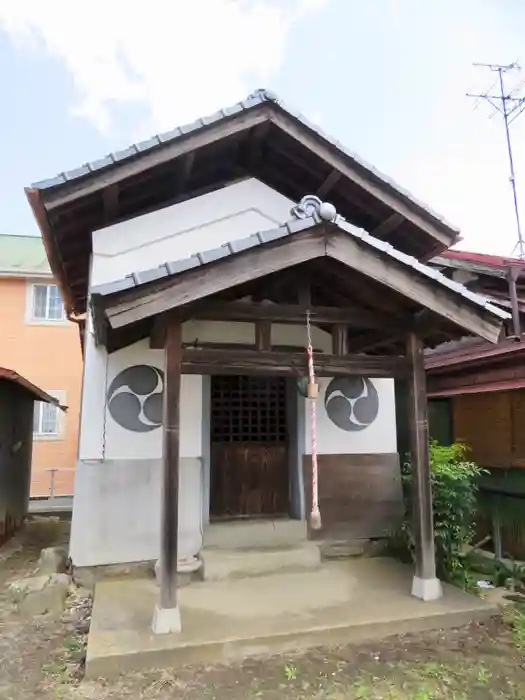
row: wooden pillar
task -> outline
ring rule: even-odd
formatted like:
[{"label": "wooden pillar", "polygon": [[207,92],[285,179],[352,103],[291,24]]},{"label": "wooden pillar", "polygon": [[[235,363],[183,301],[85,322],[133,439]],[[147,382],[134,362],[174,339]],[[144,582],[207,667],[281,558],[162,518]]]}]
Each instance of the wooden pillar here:
[{"label": "wooden pillar", "polygon": [[436,577],[435,552],[429,456],[429,438],[427,408],[426,381],[424,365],[423,345],[419,337],[414,333],[409,333],[407,340],[407,357],[410,365],[408,403],[409,434],[413,490],[412,494],[415,543],[415,574],[412,587],[412,594],[423,600],[434,600],[442,596],[441,584]]},{"label": "wooden pillar", "polygon": [[180,397],[182,353],[181,322],[172,316],[167,322],[165,341],[165,383],[163,397],[163,435],[160,552],[159,569],[160,598],[155,610],[153,622],[153,630],[156,634],[175,632],[180,632],[181,628],[180,614],[177,601],[178,511],[180,418]]}]

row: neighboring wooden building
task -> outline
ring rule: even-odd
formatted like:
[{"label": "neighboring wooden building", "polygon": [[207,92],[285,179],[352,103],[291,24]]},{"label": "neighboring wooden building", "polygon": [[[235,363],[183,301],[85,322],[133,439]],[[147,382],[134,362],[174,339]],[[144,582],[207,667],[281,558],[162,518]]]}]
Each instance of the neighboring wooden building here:
[{"label": "neighboring wooden building", "polygon": [[0,546],[13,535],[23,522],[27,514],[28,508],[33,450],[33,432],[34,408],[44,405],[62,414],[57,399],[50,396],[13,370],[0,366]]},{"label": "neighboring wooden building", "polygon": [[67,320],[59,291],[53,279],[41,237],[0,235],[0,315],[1,321],[0,366],[12,368],[70,408],[65,414],[51,404],[39,403],[35,404],[31,492],[32,497],[49,496],[53,479],[55,495],[73,494],[75,465],[76,467],[82,367],[78,325]]},{"label": "neighboring wooden building", "polygon": [[[458,440],[470,445],[473,459],[484,467],[525,467],[525,338],[517,328],[517,334],[494,346],[479,339],[470,338],[448,343],[426,353],[427,382],[432,429],[436,438],[442,441]],[[512,311],[513,287],[515,291],[516,323],[523,324],[525,317],[525,264],[518,260],[461,251],[448,251],[431,262],[451,278],[463,282],[473,291],[482,294],[501,307]],[[508,329],[510,334],[515,333],[512,323]]]},{"label": "neighboring wooden building", "polygon": [[[303,536],[383,537],[402,511],[393,377],[401,378],[408,388],[407,412],[416,492],[416,565],[412,594],[427,601],[442,595],[435,571],[424,376],[423,347],[470,333],[496,343],[509,314],[422,263],[454,243],[459,233],[429,209],[262,90],[240,104],[28,189],[27,195],[44,237],[49,258],[69,312],[86,318],[82,417],[70,553],[76,566],[159,559],[160,595],[153,626],[156,633],[180,630],[177,602],[177,569],[200,564],[218,520],[249,548],[261,542],[250,538],[250,520],[296,523]],[[308,317],[319,389],[316,437],[302,386],[308,370],[306,354]],[[323,528],[315,530],[319,504]]]}]

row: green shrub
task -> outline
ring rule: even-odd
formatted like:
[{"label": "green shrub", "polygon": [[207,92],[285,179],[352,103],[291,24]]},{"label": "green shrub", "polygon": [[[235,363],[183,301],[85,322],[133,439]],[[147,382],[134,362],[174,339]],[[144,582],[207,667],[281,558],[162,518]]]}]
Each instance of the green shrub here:
[{"label": "green shrub", "polygon": [[[475,532],[475,519],[477,508],[478,480],[484,471],[474,463],[467,459],[468,448],[462,444],[457,443],[444,447],[433,440],[429,445],[436,555],[437,574],[440,578],[457,583],[467,588],[472,588],[471,577],[465,568],[461,554],[464,546],[470,543]],[[405,517],[398,540],[413,557],[414,547],[412,485],[412,475],[410,463],[403,465],[402,476],[405,499]]]}]

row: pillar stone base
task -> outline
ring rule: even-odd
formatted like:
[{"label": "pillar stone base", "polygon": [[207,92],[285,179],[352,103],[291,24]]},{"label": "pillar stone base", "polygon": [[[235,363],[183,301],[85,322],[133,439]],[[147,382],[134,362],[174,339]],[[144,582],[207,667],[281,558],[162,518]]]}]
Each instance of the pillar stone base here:
[{"label": "pillar stone base", "polygon": [[412,595],[424,601],[431,601],[439,599],[443,596],[443,592],[441,582],[436,578],[425,579],[415,576],[414,575],[412,586]]},{"label": "pillar stone base", "polygon": [[158,634],[181,633],[181,619],[179,607],[171,608],[161,608],[158,603],[155,607],[152,625],[152,630],[154,634]]}]

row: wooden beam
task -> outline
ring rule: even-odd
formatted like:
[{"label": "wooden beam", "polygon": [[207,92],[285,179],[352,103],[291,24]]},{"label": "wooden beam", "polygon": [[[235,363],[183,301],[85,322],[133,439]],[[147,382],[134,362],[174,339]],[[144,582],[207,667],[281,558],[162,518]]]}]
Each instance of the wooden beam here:
[{"label": "wooden beam", "polygon": [[185,188],[190,178],[195,160],[196,152],[193,151],[186,154],[182,160],[182,164],[175,174],[175,179],[176,183],[174,196],[179,196]]},{"label": "wooden beam", "polygon": [[401,263],[397,264],[393,258],[382,256],[373,249],[362,244],[351,236],[337,234],[327,237],[326,247],[328,256],[343,263],[348,267],[381,284],[384,288],[393,290],[462,328],[495,344],[499,340],[503,321],[480,307],[476,308],[465,299],[455,292],[435,283],[430,279],[425,279],[415,270]]},{"label": "wooden beam", "polygon": [[510,265],[508,269],[508,277],[509,293],[511,302],[512,318],[513,336],[518,340],[521,336],[521,324],[519,302],[517,290],[517,281],[520,275],[521,270],[518,266]]},{"label": "wooden beam", "polygon": [[436,317],[426,309],[418,312],[409,320],[392,329],[392,335],[385,335],[385,331],[373,331],[359,335],[349,340],[347,352],[369,352],[379,347],[392,344],[404,340],[407,331],[417,332],[423,338],[428,331],[432,331],[436,327],[437,323]]},{"label": "wooden beam", "polygon": [[180,414],[180,399],[182,344],[181,324],[176,318],[170,318],[167,327],[165,354],[165,386],[163,396],[163,464],[161,526],[160,538],[161,542],[160,567],[160,609],[165,610],[177,609],[177,582],[179,466]]},{"label": "wooden beam", "polygon": [[334,326],[332,333],[332,340],[333,354],[339,357],[345,357],[348,353],[348,325],[338,324]]},{"label": "wooden beam", "polygon": [[302,281],[299,285],[298,290],[298,303],[306,309],[310,309],[312,304],[311,291],[311,283]]},{"label": "wooden beam", "polygon": [[407,336],[406,349],[407,358],[410,364],[408,406],[412,485],[412,498],[415,536],[415,574],[412,593],[418,597],[428,600],[440,597],[440,586],[436,574],[431,480],[429,458],[429,438],[423,344],[415,333],[411,333]]},{"label": "wooden beam", "polygon": [[374,229],[370,233],[374,236],[380,238],[386,237],[401,225],[405,219],[400,213],[394,213],[386,219]]},{"label": "wooden beam", "polygon": [[289,268],[325,254],[324,225],[281,239],[273,245],[256,246],[246,251],[222,259],[218,265],[212,264],[201,266],[168,279],[149,285],[147,297],[144,290],[131,291],[125,294],[123,300],[113,306],[106,305],[108,318],[113,328],[118,328],[145,318],[150,317],[207,297],[230,288],[264,277],[275,272]]},{"label": "wooden beam", "polygon": [[[183,350],[182,372],[189,374],[248,374],[282,376],[306,376],[307,370],[306,352],[269,352],[253,350],[219,349],[188,349]],[[396,377],[406,375],[407,364],[404,358],[394,357],[351,355],[339,358],[328,354],[316,353],[314,358],[317,376],[323,377],[363,375],[371,378],[378,377]]]},{"label": "wooden beam", "polygon": [[119,184],[113,184],[103,190],[102,195],[104,212],[103,217],[105,222],[113,221],[118,217],[119,199],[120,191]]},{"label": "wooden beam", "polygon": [[161,314],[153,321],[150,337],[150,349],[163,349],[166,343],[167,325],[167,315]]},{"label": "wooden beam", "polygon": [[46,210],[52,211],[79,198],[96,192],[110,185],[139,174],[146,170],[168,162],[183,155],[251,128],[266,121],[268,117],[268,106],[247,111],[242,114],[232,115],[232,118],[222,119],[165,143],[158,147],[144,152],[137,158],[127,159],[111,167],[90,174],[88,178],[79,178],[49,191],[43,190]]},{"label": "wooden beam", "polygon": [[261,157],[262,150],[264,141],[271,127],[271,122],[267,121],[257,125],[248,132],[246,138],[246,142],[242,144],[241,148],[246,164],[249,168],[253,168]]},{"label": "wooden beam", "polygon": [[[316,325],[327,324],[344,324],[361,328],[377,328],[384,329],[388,325],[389,319],[387,315],[351,308],[325,307],[311,306],[307,304],[302,304],[253,303],[241,301],[225,302],[217,302],[209,301],[194,307],[190,306],[180,311],[182,317],[186,319],[213,321],[243,322],[267,321],[274,323],[305,325],[306,312],[310,310],[311,322]],[[399,327],[392,321],[392,328]]]},{"label": "wooden beam", "polygon": [[256,342],[255,342],[257,350],[262,351],[271,351],[271,321],[263,320],[256,322],[255,327],[255,336]]},{"label": "wooden beam", "polygon": [[365,168],[350,157],[317,137],[294,120],[283,114],[272,111],[270,119],[281,130],[310,151],[315,153],[333,168],[341,172],[346,177],[354,182],[373,197],[381,201],[394,211],[398,213],[445,246],[450,247],[457,238],[459,234],[437,220],[430,213],[426,213],[418,206],[406,201],[406,195],[399,193],[389,184],[380,182],[377,177],[367,172]]},{"label": "wooden beam", "polygon": [[329,192],[342,177],[342,173],[335,169],[333,169],[317,190],[316,195],[321,198],[327,195]]}]

